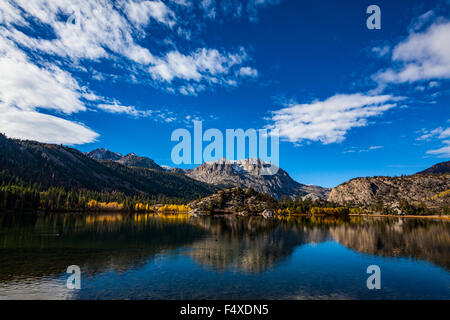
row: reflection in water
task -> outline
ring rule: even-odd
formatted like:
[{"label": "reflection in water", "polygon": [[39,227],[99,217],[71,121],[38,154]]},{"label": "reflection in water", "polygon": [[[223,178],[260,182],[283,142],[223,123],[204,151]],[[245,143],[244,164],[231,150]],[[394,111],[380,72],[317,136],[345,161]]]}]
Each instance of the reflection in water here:
[{"label": "reflection in water", "polygon": [[251,273],[258,273],[272,268],[292,253],[296,247],[304,244],[321,242],[326,240],[329,234],[325,231],[314,228],[307,228],[306,225],[298,226],[294,224],[288,225],[284,221],[268,220],[257,217],[232,217],[215,218],[207,218],[192,220],[193,224],[199,225],[211,233],[212,237],[200,240],[191,245],[192,250],[189,254],[203,265],[210,266],[217,270],[222,271],[229,269]]},{"label": "reflection in water", "polygon": [[1,254],[0,259],[0,281],[18,277],[48,275],[60,273],[69,265],[76,264],[81,267],[84,273],[93,274],[107,270],[122,272],[140,267],[156,254],[186,245],[201,237],[205,232],[199,227],[186,223],[188,216],[176,215],[167,216],[139,215],[79,215],[66,214],[62,215],[16,216],[6,216],[1,218],[0,241]]},{"label": "reflection in water", "polygon": [[[126,272],[140,272],[159,256],[176,257],[189,257],[204,269],[204,273],[196,277],[206,277],[212,272],[255,275],[262,275],[285,268],[286,263],[293,271],[301,273],[301,262],[290,261],[298,250],[308,244],[337,243],[357,252],[380,257],[406,258],[419,261],[424,260],[443,268],[443,275],[447,281],[450,267],[450,223],[445,221],[392,218],[363,218],[359,217],[342,219],[294,217],[271,220],[254,217],[190,217],[186,215],[120,214],[83,215],[71,214],[48,215],[37,214],[33,215],[0,215],[0,298],[20,298],[22,290],[27,289],[27,298],[76,298],[64,288],[64,272],[68,265],[76,264],[80,266],[86,279],[92,279],[93,283],[106,273],[112,273],[116,280],[126,276]],[[173,268],[182,273],[188,269],[187,265],[179,266],[167,260],[165,268]],[[321,258],[312,251],[305,258],[319,263]],[[314,296],[333,297],[336,293],[317,291]],[[167,288],[162,288],[167,298],[178,297]],[[276,294],[281,297],[290,295],[281,288]],[[131,297],[155,297],[141,292]],[[311,297],[311,290],[297,295]],[[250,297],[240,290],[240,297]],[[181,282],[177,290],[186,289]],[[125,297],[119,294],[110,298]],[[352,292],[340,293],[351,296]],[[330,273],[335,266],[329,266]],[[332,254],[328,250],[322,254]],[[97,297],[104,297],[97,293]]]},{"label": "reflection in water", "polygon": [[329,229],[334,240],[345,246],[357,251],[373,255],[388,257],[405,257],[428,261],[441,266],[450,271],[450,223],[423,220],[399,219],[377,219],[368,224],[355,225],[350,228],[343,226],[337,226]]}]

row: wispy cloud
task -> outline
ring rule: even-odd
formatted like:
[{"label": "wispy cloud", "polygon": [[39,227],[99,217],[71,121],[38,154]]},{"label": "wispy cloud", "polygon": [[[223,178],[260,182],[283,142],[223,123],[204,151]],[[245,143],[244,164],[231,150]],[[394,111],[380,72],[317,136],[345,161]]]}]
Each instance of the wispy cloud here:
[{"label": "wispy cloud", "polygon": [[82,100],[85,92],[71,75],[54,65],[39,66],[31,62],[27,56],[11,41],[0,36],[0,69],[3,73],[0,77],[0,125],[1,131],[10,137],[25,139],[33,139],[45,142],[72,144],[79,144],[91,142],[97,138],[98,134],[82,124],[77,123],[54,116],[38,112],[37,109],[45,109],[64,114],[70,114],[87,110]]},{"label": "wispy cloud", "polygon": [[165,24],[171,27],[175,26],[176,20],[175,13],[169,8],[161,1],[144,1],[140,2],[130,1],[124,3],[123,7],[126,14],[129,19],[134,23],[141,26],[145,26],[149,23],[151,18],[152,18],[163,24]]},{"label": "wispy cloud", "polygon": [[353,147],[342,152],[345,154],[346,153],[360,153],[369,152],[375,150],[381,149],[385,147],[383,146],[371,146],[369,147],[363,148]]},{"label": "wispy cloud", "polygon": [[445,145],[443,147],[436,149],[427,151],[427,154],[435,155],[442,158],[446,158],[450,157],[450,140],[445,140],[441,142]]},{"label": "wispy cloud", "polygon": [[[177,48],[168,50],[156,41],[151,51],[142,45],[142,38],[152,36],[149,32],[164,30],[168,38],[179,35],[178,20],[177,14],[189,13],[193,4],[185,0],[166,2],[158,0],[148,1],[120,0],[113,2],[106,0],[59,0],[55,1],[37,0],[7,0],[0,2],[0,100],[2,111],[2,122],[9,121],[7,125],[2,125],[3,132],[12,137],[34,139],[42,141],[72,144],[91,142],[98,137],[97,133],[83,125],[63,118],[71,114],[94,109],[137,118],[150,118],[160,121],[171,122],[177,120],[172,112],[159,110],[141,110],[133,106],[122,104],[113,97],[102,97],[91,91],[88,82],[83,83],[84,77],[75,77],[74,72],[84,72],[93,79],[103,80],[112,78],[95,68],[98,62],[108,61],[111,67],[130,77],[131,82],[138,83],[139,77],[147,83],[151,78],[155,87],[185,95],[196,95],[203,91],[216,86],[233,87],[239,85],[240,79],[258,72],[249,65],[243,72],[239,72],[245,61],[248,66],[249,58],[243,46],[233,51],[223,51],[218,49],[203,47],[186,51]],[[44,110],[51,111],[52,115],[46,114]],[[37,28],[46,30],[41,33]]]},{"label": "wispy cloud", "polygon": [[379,57],[383,57],[390,53],[391,48],[389,46],[385,45],[386,46],[376,47],[372,48],[372,52],[374,53]]},{"label": "wispy cloud", "polygon": [[65,144],[72,145],[83,144],[95,141],[99,135],[95,132],[84,125],[83,124],[67,120],[54,116],[34,111],[25,111],[5,105],[0,103],[0,130],[8,136],[21,139],[27,139],[50,143]]},{"label": "wispy cloud", "polygon": [[[201,47],[187,52],[177,49],[166,52],[157,46],[152,49],[156,54],[139,44],[139,40],[144,36],[151,38],[150,30],[142,28],[154,22],[165,27],[168,42],[172,35],[190,31],[182,29],[170,30],[178,22],[174,11],[161,1],[144,1],[122,0],[115,4],[106,0],[62,0],[51,2],[43,0],[30,1],[22,0],[12,0],[0,5],[0,12],[6,27],[0,27],[5,37],[24,47],[34,51],[52,55],[56,58],[68,58],[75,64],[84,59],[95,61],[103,59],[114,60],[114,65],[121,65],[129,69],[132,75],[148,79],[148,72],[156,83],[162,83],[162,88],[167,89],[164,84],[175,79],[183,80],[175,85],[180,88],[190,81],[202,82],[206,85],[217,86],[233,86],[238,83],[238,75],[231,69],[248,60],[247,54],[242,47],[235,52],[223,52],[214,48]],[[33,25],[32,21],[37,21],[51,30],[54,36],[47,38],[38,37],[32,32]],[[67,64],[67,59],[59,61]],[[24,14],[18,14],[20,9]],[[122,62],[123,57],[128,60]]]},{"label": "wispy cloud", "polygon": [[[381,84],[394,83],[401,83],[437,79],[450,79],[450,40],[450,21],[441,18],[436,20],[432,25],[422,32],[415,32],[419,26],[415,26],[408,38],[396,45],[393,50],[392,55],[392,60],[393,66],[385,70],[379,72],[372,77]],[[421,21],[420,28],[424,24]]]},{"label": "wispy cloud", "polygon": [[[222,16],[236,18],[245,18],[254,23],[258,21],[260,11],[266,8],[280,4],[282,0],[211,0],[192,0],[189,4],[197,3],[199,8],[202,10],[204,16],[212,20]],[[187,6],[187,0],[176,0],[179,1],[183,1]]]},{"label": "wispy cloud", "polygon": [[419,137],[418,136],[417,140],[425,140],[429,141],[433,138],[442,139],[449,138],[450,136],[450,127],[448,128],[439,127],[437,128],[429,131],[425,129],[420,130],[423,134]]},{"label": "wispy cloud", "polygon": [[241,67],[238,72],[240,76],[246,77],[257,78],[258,76],[258,72],[257,70],[250,67]]},{"label": "wispy cloud", "polygon": [[319,141],[324,144],[334,143],[343,141],[348,131],[354,128],[368,125],[368,118],[381,115],[388,110],[398,106],[395,102],[401,99],[388,95],[373,96],[358,93],[354,94],[339,94],[331,97],[323,101],[317,101],[307,104],[303,104],[291,103],[286,107],[276,111],[272,112],[271,123],[267,127],[273,130],[277,130],[281,138],[286,138],[289,142],[299,143],[305,140],[314,141]]},{"label": "wispy cloud", "polygon": [[428,150],[426,154],[434,155],[440,157],[450,157],[450,127],[445,128],[439,127],[432,130],[428,130],[424,129],[420,130],[421,134],[417,139],[419,141],[439,141],[444,145],[441,147],[436,149]]},{"label": "wispy cloud", "polygon": [[170,83],[174,78],[189,80],[200,81],[204,79],[214,82],[218,82],[218,76],[229,74],[230,69],[246,60],[247,55],[243,47],[238,54],[228,53],[224,54],[215,49],[201,48],[189,55],[185,55],[177,51],[168,52],[165,57],[158,60],[149,70],[153,77]]},{"label": "wispy cloud", "polygon": [[267,7],[276,5],[280,4],[281,0],[249,0],[247,6],[247,10],[249,17],[250,21],[254,22],[258,20],[258,15],[259,11]]},{"label": "wispy cloud", "polygon": [[132,116],[137,118],[142,117],[148,117],[152,115],[152,110],[138,110],[133,106],[124,106],[116,103],[114,104],[100,104],[99,103],[98,108],[105,111],[109,113],[120,114],[124,114]]},{"label": "wispy cloud", "polygon": [[[81,0],[75,2],[70,0],[51,1],[39,0],[32,1],[20,0],[13,0],[14,7],[24,11],[21,21],[12,17],[7,18],[13,23],[7,23],[8,31],[3,28],[2,32],[11,39],[30,49],[36,50],[62,57],[69,58],[73,60],[109,58],[113,54],[123,56],[133,61],[146,64],[151,63],[154,59],[150,51],[136,44],[133,37],[133,27],[127,20],[108,0],[97,0],[93,1]],[[55,36],[49,39],[32,37],[29,32],[23,32],[14,26],[19,23],[23,27],[33,29],[32,19],[51,28]],[[2,11],[3,15],[8,14]]]}]

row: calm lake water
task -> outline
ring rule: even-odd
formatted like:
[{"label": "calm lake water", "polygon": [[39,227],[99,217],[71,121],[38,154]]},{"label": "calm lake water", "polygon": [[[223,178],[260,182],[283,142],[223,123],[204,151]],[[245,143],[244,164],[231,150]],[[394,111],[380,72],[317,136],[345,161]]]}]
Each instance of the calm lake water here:
[{"label": "calm lake water", "polygon": [[[450,223],[442,220],[369,218],[330,219],[291,218],[282,220],[266,220],[258,217],[209,217],[193,218],[186,215],[167,215],[97,214],[93,215],[65,214],[50,215],[37,214],[33,215],[0,215],[0,299],[450,299]],[[66,270],[69,265],[78,265],[81,269],[81,290],[71,290],[66,287],[68,276]],[[378,265],[381,270],[381,290],[367,290],[367,269],[371,265]]]}]

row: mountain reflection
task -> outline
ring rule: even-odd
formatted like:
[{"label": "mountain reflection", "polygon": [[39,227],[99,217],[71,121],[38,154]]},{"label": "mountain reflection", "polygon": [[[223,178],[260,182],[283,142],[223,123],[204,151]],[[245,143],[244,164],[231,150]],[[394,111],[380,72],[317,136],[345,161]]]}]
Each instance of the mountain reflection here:
[{"label": "mountain reflection", "polygon": [[111,271],[118,273],[140,268],[159,254],[180,254],[176,249],[185,249],[180,253],[189,256],[204,267],[221,272],[229,270],[247,273],[260,273],[273,268],[290,256],[296,248],[305,244],[335,241],[357,252],[388,257],[403,257],[428,261],[450,270],[450,222],[436,220],[361,218],[350,218],[339,220],[328,218],[315,219],[303,217],[268,220],[257,217],[204,217],[194,218],[187,215],[111,214],[81,215],[74,214],[44,215],[6,215],[0,216],[0,282],[31,277],[42,277],[64,273],[68,265],[78,264],[87,276],[100,272]]},{"label": "mountain reflection", "polygon": [[328,236],[327,230],[307,229],[299,226],[291,225],[275,220],[268,220],[257,217],[244,218],[240,217],[224,217],[215,219],[205,218],[193,220],[192,223],[199,225],[210,232],[212,236],[190,245],[191,250],[188,254],[200,263],[219,271],[224,271],[230,269],[250,273],[258,273],[274,267],[278,263],[290,256],[296,247],[308,243],[325,241]]},{"label": "mountain reflection", "polygon": [[392,218],[345,218],[347,219],[294,217],[280,220],[267,220],[256,217],[251,218],[229,217],[218,219],[204,218],[203,221],[193,221],[212,233],[213,237],[201,240],[190,246],[195,249],[189,254],[202,264],[221,271],[232,269],[245,272],[258,273],[271,268],[292,254],[295,248],[305,244],[329,241],[335,241],[357,252],[386,257],[402,257],[428,261],[450,270],[450,223],[444,221]]}]

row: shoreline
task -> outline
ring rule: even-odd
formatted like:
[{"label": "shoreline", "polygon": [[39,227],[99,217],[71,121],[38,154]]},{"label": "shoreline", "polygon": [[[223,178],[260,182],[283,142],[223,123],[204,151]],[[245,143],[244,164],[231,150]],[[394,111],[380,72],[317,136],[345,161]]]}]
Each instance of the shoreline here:
[{"label": "shoreline", "polygon": [[[148,211],[148,212],[112,210],[79,210],[43,211],[39,210],[35,211],[29,210],[18,211],[4,210],[0,209],[0,213],[15,214],[15,213],[22,214],[66,214],[68,213],[77,214],[149,214],[159,215],[160,214],[190,214],[186,211],[164,211],[158,212]],[[397,218],[420,219],[429,219],[450,220],[450,215],[397,215],[375,214],[360,214],[352,213],[345,216],[352,217],[381,218]],[[307,213],[293,213],[295,214],[281,215],[276,214],[272,217],[275,218],[278,216],[287,217],[312,217],[312,215]],[[221,212],[223,213],[210,214],[207,216],[241,216],[234,212]],[[317,217],[346,217],[344,216],[320,215],[314,215]],[[260,216],[259,214],[254,216]]]},{"label": "shoreline", "polygon": [[450,220],[450,216],[448,215],[426,215],[422,216],[418,215],[393,215],[373,214],[349,214],[349,216],[353,216],[370,217],[376,217],[395,218],[393,217],[400,218],[416,218],[435,219]]}]

